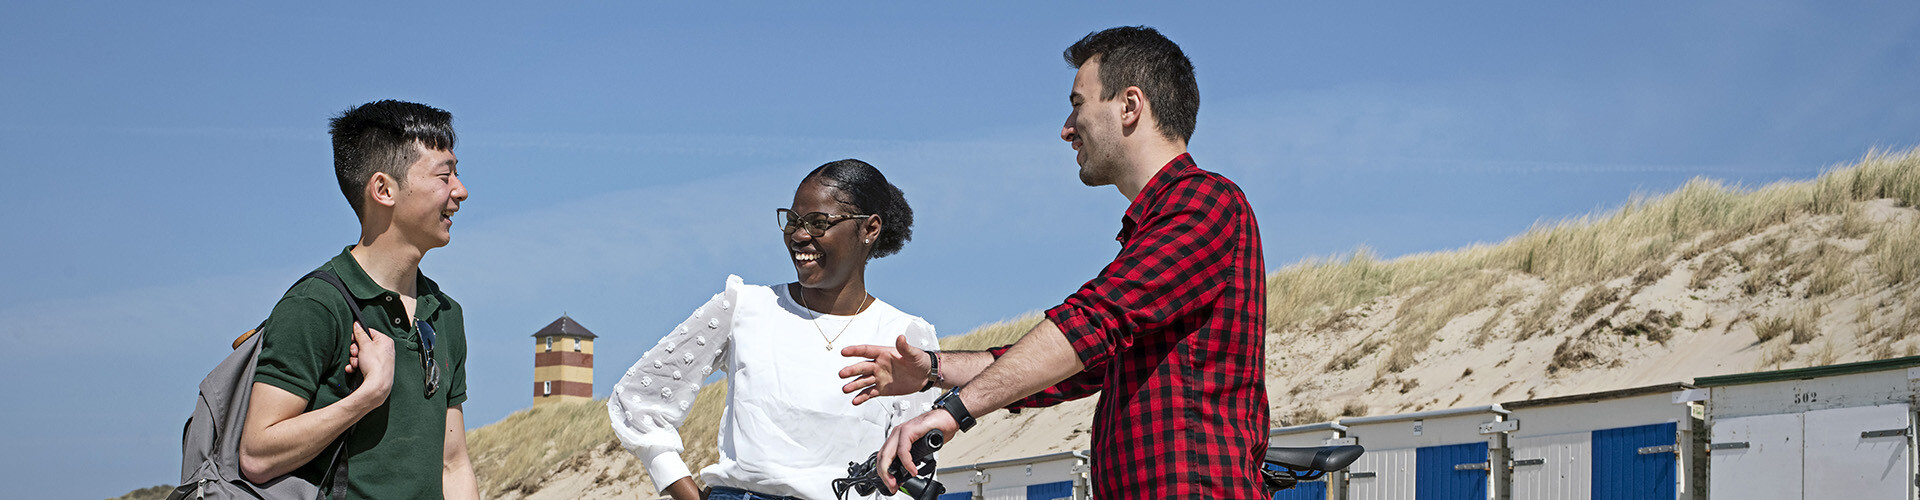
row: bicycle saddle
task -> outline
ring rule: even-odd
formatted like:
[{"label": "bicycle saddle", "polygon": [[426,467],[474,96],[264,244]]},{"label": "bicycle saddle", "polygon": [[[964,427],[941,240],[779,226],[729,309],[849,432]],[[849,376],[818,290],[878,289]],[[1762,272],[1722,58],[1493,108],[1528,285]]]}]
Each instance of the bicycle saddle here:
[{"label": "bicycle saddle", "polygon": [[1269,447],[1264,454],[1265,461],[1297,470],[1330,472],[1344,469],[1359,458],[1364,453],[1364,447],[1357,445],[1342,445],[1338,446],[1314,447]]}]

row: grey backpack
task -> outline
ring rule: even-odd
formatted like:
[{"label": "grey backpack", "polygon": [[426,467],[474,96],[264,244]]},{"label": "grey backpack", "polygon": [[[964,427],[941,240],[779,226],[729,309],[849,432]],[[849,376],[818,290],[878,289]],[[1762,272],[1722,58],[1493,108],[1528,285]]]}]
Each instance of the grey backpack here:
[{"label": "grey backpack", "polygon": [[[318,486],[292,474],[284,475],[262,484],[251,483],[244,478],[239,466],[239,447],[263,336],[270,325],[264,323],[234,341],[234,350],[200,383],[198,402],[184,429],[181,484],[168,496],[168,500],[197,499],[229,499],[300,500],[322,498],[343,499],[348,484],[345,445],[354,430],[350,426],[321,455],[330,457],[327,473]],[[313,271],[295,283],[311,278],[321,279],[339,290],[362,325],[366,324],[352,295],[337,277],[325,271]]]}]

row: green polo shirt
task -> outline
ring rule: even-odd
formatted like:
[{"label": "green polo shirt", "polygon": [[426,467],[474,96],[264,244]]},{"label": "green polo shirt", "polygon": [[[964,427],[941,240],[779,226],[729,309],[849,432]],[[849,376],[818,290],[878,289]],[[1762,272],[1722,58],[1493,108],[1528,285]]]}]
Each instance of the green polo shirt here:
[{"label": "green polo shirt", "polygon": [[[319,268],[336,274],[358,300],[368,328],[388,334],[395,342],[394,379],[388,402],[365,415],[356,425],[348,446],[350,498],[373,499],[442,498],[442,470],[446,411],[466,400],[464,365],[467,352],[461,307],[424,275],[418,276],[416,312],[410,322],[398,294],[376,284],[346,250]],[[354,318],[337,289],[320,279],[308,279],[296,285],[277,303],[267,321],[254,381],[284,389],[308,401],[307,412],[338,402],[350,393],[345,365],[349,357],[350,328]],[[416,322],[426,322],[435,331],[434,358],[442,373],[439,388],[431,397],[425,395],[424,349]],[[324,454],[293,472],[317,484],[323,477],[328,455]]]}]

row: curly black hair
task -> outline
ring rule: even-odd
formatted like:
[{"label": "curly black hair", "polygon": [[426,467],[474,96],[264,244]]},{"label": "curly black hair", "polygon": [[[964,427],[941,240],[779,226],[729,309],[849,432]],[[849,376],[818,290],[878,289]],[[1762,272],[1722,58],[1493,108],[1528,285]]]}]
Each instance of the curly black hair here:
[{"label": "curly black hair", "polygon": [[869,259],[884,257],[899,252],[912,237],[913,212],[901,190],[889,182],[877,168],[863,161],[855,159],[844,159],[825,164],[813,170],[801,181],[815,180],[837,191],[835,198],[839,202],[856,208],[860,213],[879,215],[882,222],[881,232],[870,250]]}]

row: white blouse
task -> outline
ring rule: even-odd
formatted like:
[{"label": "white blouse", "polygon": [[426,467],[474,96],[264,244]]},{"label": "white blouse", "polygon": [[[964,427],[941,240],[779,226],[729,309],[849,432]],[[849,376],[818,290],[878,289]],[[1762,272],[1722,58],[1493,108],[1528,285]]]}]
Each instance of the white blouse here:
[{"label": "white blouse", "polygon": [[714,296],[633,365],[614,388],[607,404],[613,429],[626,448],[642,460],[658,489],[691,475],[680,454],[685,448],[676,427],[682,424],[703,380],[717,368],[728,372],[730,388],[718,435],[719,462],[701,470],[701,478],[708,486],[727,486],[768,494],[825,500],[834,498],[830,481],[845,476],[848,462],[862,461],[880,448],[892,426],[927,410],[938,394],[931,390],[899,397],[882,397],[854,407],[836,372],[859,360],[839,355],[841,347],[861,344],[892,345],[900,334],[922,349],[938,348],[934,328],[923,319],[905,313],[876,298],[864,311],[852,316],[824,315],[801,307],[787,294],[787,286],[744,285],[739,277],[729,275],[723,292]]}]

